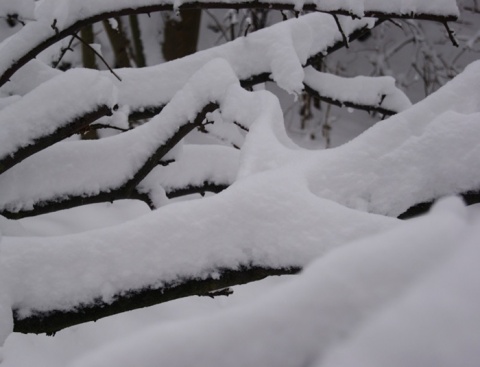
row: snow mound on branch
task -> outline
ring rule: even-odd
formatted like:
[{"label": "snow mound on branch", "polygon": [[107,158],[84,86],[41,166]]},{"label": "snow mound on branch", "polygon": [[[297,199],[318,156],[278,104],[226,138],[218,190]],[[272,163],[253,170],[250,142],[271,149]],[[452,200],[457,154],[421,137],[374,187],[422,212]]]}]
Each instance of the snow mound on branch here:
[{"label": "snow mound on branch", "polygon": [[[480,287],[476,262],[478,251],[478,230],[472,231],[479,223],[470,223],[466,210],[458,199],[450,198],[434,209],[430,215],[411,221],[379,235],[352,242],[315,261],[297,278],[259,299],[242,307],[221,312],[214,316],[156,326],[107,346],[73,363],[71,367],[124,366],[139,364],[146,367],[162,365],[175,366],[272,366],[276,367],[322,365],[322,359],[337,346],[345,344],[373,328],[377,332],[375,340],[366,338],[368,356],[393,356],[394,366],[433,365],[448,351],[449,355],[442,365],[473,365],[465,362],[478,360],[478,344],[473,341],[478,338],[479,318],[476,311],[480,305]],[[386,319],[405,332],[405,338],[395,338],[397,327],[374,328],[384,315],[391,316]],[[344,355],[355,365],[356,350],[346,349]],[[460,295],[459,299],[450,300],[441,290],[445,282],[450,295]],[[434,325],[440,336],[429,334],[430,329],[421,329],[425,325]],[[408,355],[408,346],[413,346],[423,353]],[[332,366],[352,365],[332,363]],[[454,329],[447,327],[453,322]],[[386,358],[379,362],[392,361]]]},{"label": "snow mound on branch", "polygon": [[472,64],[462,73],[432,95],[403,112],[378,123],[358,137],[341,147],[317,152],[304,152],[291,149],[275,137],[271,121],[260,120],[251,128],[242,150],[242,161],[238,177],[246,177],[259,172],[291,164],[292,172],[306,178],[310,189],[315,195],[335,201],[354,209],[392,216],[398,216],[415,204],[429,201],[442,196],[480,190],[480,162],[476,158],[480,149],[480,94],[478,88],[480,81],[480,61]]},{"label": "snow mound on branch", "polygon": [[147,285],[158,286],[188,278],[201,279],[211,276],[218,269],[236,269],[240,266],[287,267],[304,265],[316,257],[352,239],[382,231],[398,224],[397,220],[351,210],[329,201],[317,198],[310,193],[300,178],[278,171],[257,175],[237,183],[216,196],[167,206],[121,226],[66,236],[42,238],[38,237],[3,237],[4,250],[0,263],[5,270],[5,280],[12,291],[13,303],[20,316],[28,316],[32,311],[67,310],[82,303],[88,304],[99,298],[108,303],[115,294],[134,289],[141,289]]},{"label": "snow mound on branch", "polygon": [[[111,108],[116,104],[116,88],[109,79],[104,77],[100,72],[86,69],[74,69],[62,74],[42,84],[19,100],[0,111],[0,159],[4,158],[17,150],[34,144],[36,140],[49,135],[86,113],[94,111],[100,106],[105,105]],[[46,98],[49,103],[44,103]]]},{"label": "snow mound on branch", "polygon": [[411,107],[411,102],[405,94],[395,86],[395,82],[394,78],[386,76],[382,77],[371,77],[359,76],[352,78],[344,78],[331,74],[318,72],[312,67],[306,67],[305,73],[304,83],[318,92],[321,96],[328,97],[339,102],[346,101],[352,102],[358,105],[371,106],[378,106],[392,111],[399,112]]}]

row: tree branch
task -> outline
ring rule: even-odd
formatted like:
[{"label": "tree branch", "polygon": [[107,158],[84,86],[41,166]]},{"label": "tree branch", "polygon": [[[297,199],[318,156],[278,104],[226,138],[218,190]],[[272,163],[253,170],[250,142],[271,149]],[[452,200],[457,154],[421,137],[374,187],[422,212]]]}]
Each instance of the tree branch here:
[{"label": "tree branch", "polygon": [[23,209],[19,211],[14,211],[7,209],[0,210],[0,214],[10,219],[19,219],[23,218],[71,208],[83,205],[105,202],[112,202],[116,200],[136,198],[147,198],[136,193],[136,187],[173,147],[190,132],[201,125],[204,119],[206,114],[218,108],[217,103],[209,103],[199,112],[193,122],[188,122],[179,127],[177,131],[146,160],[142,167],[139,168],[132,178],[125,182],[119,182],[117,188],[106,187],[100,188],[99,192],[93,195],[84,194],[78,195],[70,195],[67,193],[63,193],[56,197],[34,203],[27,209]]},{"label": "tree branch", "polygon": [[304,84],[306,92],[311,95],[327,103],[335,105],[339,107],[345,107],[352,108],[369,112],[377,112],[384,115],[393,115],[399,112],[395,111],[384,108],[380,104],[376,105],[365,105],[356,103],[351,101],[346,101],[348,100],[343,101],[325,96],[320,95],[317,91],[310,87],[306,84]]},{"label": "tree branch", "polygon": [[[41,41],[22,54],[16,55],[11,55],[14,61],[5,69],[0,71],[0,86],[4,85],[9,80],[12,75],[29,61],[33,59],[44,50],[66,37],[74,35],[84,27],[111,18],[136,14],[149,13],[168,10],[174,10],[174,3],[166,3],[162,1],[157,4],[145,6],[131,7],[127,7],[92,15],[78,20],[72,24],[63,29],[57,29],[53,35],[47,36]],[[194,2],[183,3],[177,10],[190,9],[260,9],[283,10],[298,10],[293,3],[269,3],[257,1],[245,2]],[[444,23],[450,21],[457,21],[457,16],[453,14],[449,15],[439,15],[424,13],[409,13],[400,14],[371,10],[366,10],[364,16],[384,19],[397,18],[430,20]],[[315,2],[306,2],[303,7],[302,11],[318,11],[333,14],[350,16],[354,18],[358,18],[355,14],[348,10],[341,9],[331,10],[322,10],[320,5]],[[24,33],[20,32],[12,37],[25,37]]]},{"label": "tree branch", "polygon": [[60,127],[54,132],[46,136],[40,137],[34,140],[32,144],[19,148],[0,160],[0,174],[6,171],[30,156],[66,138],[78,132],[101,117],[113,115],[110,107],[106,105],[99,105],[95,110],[87,112],[64,125]]},{"label": "tree branch", "polygon": [[69,310],[52,310],[40,312],[33,310],[31,316],[24,318],[19,317],[17,310],[13,309],[14,317],[14,332],[27,333],[46,333],[51,336],[58,331],[71,326],[91,321],[95,321],[101,318],[136,309],[151,306],[181,298],[197,295],[204,295],[224,288],[260,280],[269,276],[295,274],[302,269],[298,267],[282,268],[270,268],[255,266],[241,266],[237,269],[218,269],[214,272],[221,275],[215,278],[199,279],[193,278],[181,279],[161,287],[147,286],[140,289],[135,289],[115,296],[112,302],[106,303],[100,297],[87,304],[79,304]]}]

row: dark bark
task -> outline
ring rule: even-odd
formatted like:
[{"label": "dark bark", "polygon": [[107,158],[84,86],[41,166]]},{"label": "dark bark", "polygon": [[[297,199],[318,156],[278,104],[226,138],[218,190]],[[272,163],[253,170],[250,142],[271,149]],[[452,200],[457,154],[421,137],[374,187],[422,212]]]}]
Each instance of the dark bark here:
[{"label": "dark bark", "polygon": [[134,52],[136,67],[146,67],[146,62],[140,28],[138,20],[138,16],[135,14],[129,15],[129,21],[131,29],[132,34],[132,38],[135,54]]},{"label": "dark bark", "polygon": [[164,41],[162,45],[162,49],[163,55],[166,61],[174,60],[195,53],[197,50],[197,46],[199,34],[201,14],[201,9],[186,9],[179,12],[180,18],[178,19],[172,17],[167,20],[164,27]]},{"label": "dark bark", "polygon": [[82,59],[83,67],[93,69],[98,69],[96,62],[96,56],[91,47],[88,47],[88,44],[94,44],[94,36],[93,27],[94,26],[90,25],[85,27],[81,31],[81,38],[86,42],[81,44],[82,50]]},{"label": "dark bark", "polygon": [[[430,209],[433,204],[434,204],[435,200],[432,201],[415,204],[403,213],[398,216],[399,219],[408,219],[427,213]],[[466,205],[471,205],[475,204],[480,203],[480,191],[476,190],[472,190],[464,193],[460,193],[457,195],[461,196]],[[454,193],[451,194],[454,195]]]},{"label": "dark bark", "polygon": [[131,67],[130,59],[128,51],[129,45],[129,40],[126,35],[123,29],[122,20],[119,16],[113,19],[117,22],[117,29],[114,29],[110,21],[106,20],[103,21],[103,25],[106,31],[114,56],[114,68],[124,68]]}]

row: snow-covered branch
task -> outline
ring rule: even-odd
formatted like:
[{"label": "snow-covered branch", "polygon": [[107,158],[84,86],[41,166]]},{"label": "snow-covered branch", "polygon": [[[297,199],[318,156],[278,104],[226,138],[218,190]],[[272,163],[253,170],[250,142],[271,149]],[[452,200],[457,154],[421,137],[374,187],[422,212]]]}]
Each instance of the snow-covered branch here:
[{"label": "snow-covered branch", "polygon": [[402,91],[395,87],[395,80],[390,77],[366,77],[344,78],[331,74],[318,72],[312,67],[305,68],[305,77],[304,82],[306,91],[311,94],[322,100],[332,104],[370,111],[375,111],[387,115],[392,115],[411,107],[411,103],[408,98]]},{"label": "snow-covered branch", "polygon": [[269,276],[285,275],[298,273],[301,269],[297,267],[287,268],[271,268],[255,266],[240,266],[239,268],[229,269],[212,269],[212,276],[202,279],[196,278],[179,280],[171,284],[166,284],[160,287],[153,286],[136,290],[132,289],[115,295],[110,301],[106,302],[100,297],[91,303],[81,304],[67,310],[51,310],[44,312],[33,312],[31,316],[21,317],[14,309],[14,332],[27,333],[44,333],[51,335],[62,329],[75,325],[100,319],[109,316],[186,297],[207,295],[211,292],[228,287],[257,281]]},{"label": "snow-covered branch", "polygon": [[[30,216],[84,204],[138,197],[138,193],[152,191],[144,188],[135,194],[137,186],[180,142],[189,132],[201,126],[207,114],[218,107],[214,100],[227,101],[226,95],[231,86],[238,85],[238,80],[225,60],[213,60],[197,72],[156,118],[137,128],[105,140],[62,142],[48,149],[38,153],[14,167],[0,176],[0,211],[5,217],[14,218]],[[192,183],[188,179],[175,188],[184,189]],[[208,180],[208,176],[203,175],[197,185]],[[55,179],[56,174],[69,177],[61,180]],[[37,185],[30,185],[32,178]],[[236,93],[231,99],[240,95]]]},{"label": "snow-covered branch", "polygon": [[205,2],[183,2],[179,4],[173,1],[164,1],[146,0],[133,2],[127,0],[112,2],[105,2],[100,5],[94,0],[86,1],[71,0],[60,3],[53,1],[45,1],[38,8],[36,12],[37,20],[29,23],[21,30],[12,37],[0,44],[0,86],[5,84],[15,72],[45,49],[66,37],[76,33],[85,26],[114,17],[132,14],[147,13],[164,10],[196,8],[227,8],[231,9],[252,8],[260,8],[286,10],[309,10],[340,14],[356,18],[369,17],[392,18],[410,18],[427,19],[444,22],[457,20],[458,10],[455,0],[446,1],[433,10],[422,0],[418,0],[409,5],[408,12],[404,9],[401,1],[394,1],[390,2],[376,1],[368,3],[361,1],[356,2],[355,7],[350,4],[346,6],[329,4],[324,6],[322,2],[301,2],[295,1],[275,2],[263,1],[233,2],[229,1]]},{"label": "snow-covered branch", "polygon": [[[111,115],[116,103],[116,89],[109,79],[105,78],[97,71],[85,70],[72,70],[43,84],[16,102],[0,111],[0,174],[14,166],[30,156],[77,132],[102,116]],[[47,102],[45,96],[50,96]]]}]

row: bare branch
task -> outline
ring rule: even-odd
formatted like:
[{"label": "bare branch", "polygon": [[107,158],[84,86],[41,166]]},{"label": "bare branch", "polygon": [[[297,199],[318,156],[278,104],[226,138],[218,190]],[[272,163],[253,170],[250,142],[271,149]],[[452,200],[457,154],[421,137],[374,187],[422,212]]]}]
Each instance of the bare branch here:
[{"label": "bare branch", "polygon": [[336,14],[332,14],[337,26],[340,33],[341,33],[345,48],[349,48],[349,42],[348,38],[343,30],[343,29],[340,23],[337,15]]},{"label": "bare branch", "polygon": [[109,65],[108,63],[99,52],[75,33],[74,35],[73,33],[73,37],[78,40],[87,47],[92,50],[95,54],[104,64],[113,75],[120,81],[122,81],[122,80]]},{"label": "bare branch", "polygon": [[459,44],[457,40],[456,41],[455,33],[449,26],[447,22],[443,22],[444,25],[448,34],[450,40],[455,47],[459,47]]}]

